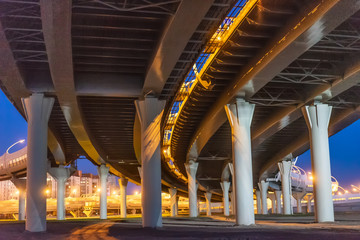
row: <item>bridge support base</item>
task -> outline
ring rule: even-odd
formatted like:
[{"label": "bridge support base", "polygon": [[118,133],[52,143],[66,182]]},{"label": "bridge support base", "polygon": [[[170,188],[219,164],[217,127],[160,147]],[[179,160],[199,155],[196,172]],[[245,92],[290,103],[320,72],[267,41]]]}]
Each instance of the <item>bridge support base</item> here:
[{"label": "bridge support base", "polygon": [[261,195],[260,190],[256,190],[256,202],[257,210],[257,214],[261,214]]},{"label": "bridge support base", "polygon": [[212,194],[211,192],[207,192],[205,193],[204,193],[206,201],[206,210],[207,216],[211,216],[211,198]]},{"label": "bridge support base", "polygon": [[305,196],[305,198],[307,202],[307,213],[311,213],[312,211],[311,201],[313,200],[313,195],[309,195]]},{"label": "bridge support base", "polygon": [[142,223],[143,227],[157,228],[162,226],[161,183],[161,165],[160,136],[160,127],[165,101],[159,100],[153,97],[145,97],[145,99],[140,101],[140,100],[135,101],[136,110],[140,121],[141,131],[141,151],[142,173],[141,185],[142,201]]},{"label": "bridge support base", "polygon": [[57,168],[50,168],[48,171],[52,177],[56,179],[57,181],[57,220],[65,220],[65,200],[64,202],[65,196],[65,184],[67,180],[75,171],[75,169],[71,167],[72,168],[65,168],[64,165],[59,165],[59,167]]},{"label": "bridge support base", "polygon": [[179,197],[177,194],[175,204],[175,216],[177,216],[179,211],[178,202],[179,204]]},{"label": "bridge support base", "polygon": [[223,192],[223,204],[224,212],[224,216],[229,216],[229,194],[230,182],[226,181],[222,181],[220,184]]},{"label": "bridge support base", "polygon": [[276,203],[276,198],[275,193],[270,193],[269,192],[268,197],[271,201],[271,206],[272,212],[270,213],[275,214],[276,214],[276,206],[277,208]]},{"label": "bridge support base", "polygon": [[283,205],[284,211],[282,212],[286,215],[290,215],[292,214],[291,205],[291,181],[290,176],[292,165],[292,160],[291,162],[292,157],[293,156],[289,155],[282,161],[278,163],[278,164],[280,171],[281,177],[282,191]]},{"label": "bridge support base", "polygon": [[13,177],[11,180],[17,189],[19,193],[19,197],[18,202],[19,200],[18,215],[18,220],[21,221],[25,220],[25,207],[26,189],[26,179],[20,179]]},{"label": "bridge support base", "polygon": [[117,181],[119,181],[120,189],[121,207],[121,218],[126,218],[127,216],[127,207],[126,192],[128,181],[129,180],[123,177],[122,177]]},{"label": "bridge support base", "polygon": [[46,197],[45,192],[47,181],[47,144],[48,122],[54,102],[54,98],[48,98],[41,94],[32,94],[31,96],[22,100],[25,113],[28,122],[27,171],[26,213],[26,230],[32,232],[41,232],[46,231]]},{"label": "bridge support base", "polygon": [[243,99],[236,99],[236,103],[226,105],[225,110],[231,127],[232,137],[233,159],[233,165],[235,197],[236,207],[235,206],[236,225],[250,225],[255,223],[255,219],[253,201],[253,186],[252,165],[251,144],[250,127],[254,111],[255,105],[244,101]]},{"label": "bridge support base", "polygon": [[196,217],[198,216],[197,203],[197,193],[196,174],[198,166],[198,162],[196,162],[192,160],[189,161],[189,162],[185,164],[187,174],[188,178],[188,185],[189,205],[189,216],[192,217]]},{"label": "bridge support base", "polygon": [[301,201],[304,197],[306,194],[306,192],[293,192],[293,194],[292,194],[295,199],[296,199],[297,203],[297,213],[302,213],[302,208]]},{"label": "bridge support base", "polygon": [[170,206],[171,216],[174,217],[178,215],[176,214],[178,214],[176,209],[177,201],[177,189],[173,188],[169,188],[170,200]]},{"label": "bridge support base", "polygon": [[276,190],[275,192],[276,204],[276,212],[277,214],[281,214],[282,213],[281,198],[281,192],[280,190]]},{"label": "bridge support base", "polygon": [[261,197],[261,213],[265,215],[268,214],[267,197],[267,195],[269,184],[270,183],[263,180],[261,180],[260,183],[258,183],[260,189]]},{"label": "bridge support base", "polygon": [[231,212],[234,216],[236,213],[236,209],[235,211],[236,207],[235,194],[235,181],[234,172],[233,163],[228,163],[229,168],[232,178],[232,182],[231,199]]},{"label": "bridge support base", "polygon": [[107,179],[109,171],[109,167],[108,167],[104,164],[103,164],[98,167],[98,173],[100,180],[100,219],[107,219]]},{"label": "bridge support base", "polygon": [[314,176],[313,185],[315,208],[315,217],[317,222],[334,222],[334,210],[332,196],[332,186],[331,177],[330,160],[328,136],[328,129],[332,108],[326,104],[316,104],[311,106],[306,106],[302,108],[303,113],[309,130],[312,166]]}]

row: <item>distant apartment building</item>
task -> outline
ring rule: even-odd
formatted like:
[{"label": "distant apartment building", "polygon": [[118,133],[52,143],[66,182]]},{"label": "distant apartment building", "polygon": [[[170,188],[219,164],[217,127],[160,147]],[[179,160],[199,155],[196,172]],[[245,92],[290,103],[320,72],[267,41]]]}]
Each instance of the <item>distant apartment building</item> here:
[{"label": "distant apartment building", "polygon": [[0,181],[0,201],[5,200],[14,199],[18,199],[18,191],[13,183],[9,180],[5,181]]},{"label": "distant apartment building", "polygon": [[[69,178],[65,184],[65,197],[79,197],[87,195],[88,196],[98,194],[100,187],[99,177],[90,173],[82,173],[82,171],[78,170]],[[18,191],[14,185],[10,180],[5,181],[0,181],[0,201],[5,200],[14,199],[18,199]],[[44,194],[46,194],[48,198],[57,198],[57,183],[55,179],[49,174],[47,176],[47,188]],[[109,175],[107,183],[107,195],[111,195],[115,192],[118,193],[119,189],[117,182],[117,177],[113,175]]]}]

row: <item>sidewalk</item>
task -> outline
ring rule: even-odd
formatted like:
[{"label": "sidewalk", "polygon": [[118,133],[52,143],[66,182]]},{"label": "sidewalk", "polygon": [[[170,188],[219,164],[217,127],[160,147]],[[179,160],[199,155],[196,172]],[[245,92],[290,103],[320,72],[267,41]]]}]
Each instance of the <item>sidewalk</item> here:
[{"label": "sidewalk", "polygon": [[145,229],[141,227],[141,218],[123,219],[111,219],[104,221],[92,219],[88,221],[83,219],[79,221],[75,219],[62,222],[48,220],[46,233],[30,233],[24,231],[25,227],[24,222],[0,222],[0,240],[22,239],[27,240],[52,239],[56,240],[67,239],[91,240],[96,239],[239,239],[243,240],[272,239],[280,240],[285,239],[300,240],[327,239],[325,240],[338,239],[345,240],[360,239],[360,213],[354,214],[350,213],[337,215],[335,223],[327,224],[318,224],[313,222],[313,216],[307,216],[301,215],[289,216],[271,215],[267,216],[257,215],[256,225],[244,227],[236,227],[233,220],[226,219],[222,216],[216,215],[212,218],[202,217],[197,218],[179,217],[173,218],[167,217],[163,219],[163,227],[159,229]]}]

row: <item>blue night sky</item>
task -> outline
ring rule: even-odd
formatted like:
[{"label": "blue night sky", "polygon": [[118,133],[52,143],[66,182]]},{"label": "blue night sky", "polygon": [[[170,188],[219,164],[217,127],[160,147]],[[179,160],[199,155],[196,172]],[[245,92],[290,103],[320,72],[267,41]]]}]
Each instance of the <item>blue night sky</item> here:
[{"label": "blue night sky", "polygon": [[[360,135],[360,121],[358,121],[330,138],[329,142],[330,146],[330,153],[332,174],[339,182],[341,186],[346,187],[350,186],[350,184],[360,185],[360,179],[359,175],[360,169],[359,158],[359,143],[357,139]],[[27,133],[27,123],[8,100],[2,91],[0,89],[0,155],[2,155],[11,144],[21,139],[26,139]],[[96,167],[89,161],[85,159],[78,159],[78,169],[81,170],[85,173],[90,173],[97,174]],[[310,154],[310,150],[299,156],[297,165],[301,167],[307,171],[311,171]],[[129,183],[128,193],[131,194],[135,191],[139,191],[141,187],[134,185],[136,184]],[[13,148],[10,152],[15,151],[25,146],[25,143]]]}]

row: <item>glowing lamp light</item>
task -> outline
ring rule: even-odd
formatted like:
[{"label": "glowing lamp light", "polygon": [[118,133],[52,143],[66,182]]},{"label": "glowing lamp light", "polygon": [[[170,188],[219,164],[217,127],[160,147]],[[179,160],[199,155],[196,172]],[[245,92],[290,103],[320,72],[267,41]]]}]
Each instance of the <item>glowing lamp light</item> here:
[{"label": "glowing lamp light", "polygon": [[116,191],[113,191],[113,195],[117,194],[116,193]]},{"label": "glowing lamp light", "polygon": [[99,188],[98,187],[97,192],[100,192],[102,190]]},{"label": "glowing lamp light", "polygon": [[309,176],[309,180],[313,180],[313,176]]},{"label": "glowing lamp light", "polygon": [[20,192],[18,191],[16,191],[16,195],[19,195]]},{"label": "glowing lamp light", "polygon": [[349,193],[349,191],[347,190],[345,190],[345,193]]},{"label": "glowing lamp light", "polygon": [[47,188],[45,191],[46,194],[49,194],[50,192],[49,188],[48,190]]},{"label": "glowing lamp light", "polygon": [[18,141],[13,144],[9,147],[7,148],[6,153],[7,154],[9,154],[9,150],[14,146],[20,143],[22,143],[26,140],[24,139],[22,139]]},{"label": "glowing lamp light", "polygon": [[353,188],[353,191],[356,191],[354,192],[359,191],[355,188]]},{"label": "glowing lamp light", "polygon": [[76,189],[75,190],[74,188],[73,193],[76,193]]},{"label": "glowing lamp light", "polygon": [[342,195],[342,193],[340,192],[338,192],[338,195]]},{"label": "glowing lamp light", "polygon": [[133,194],[138,195],[139,194],[138,191],[134,191],[136,192]]}]

